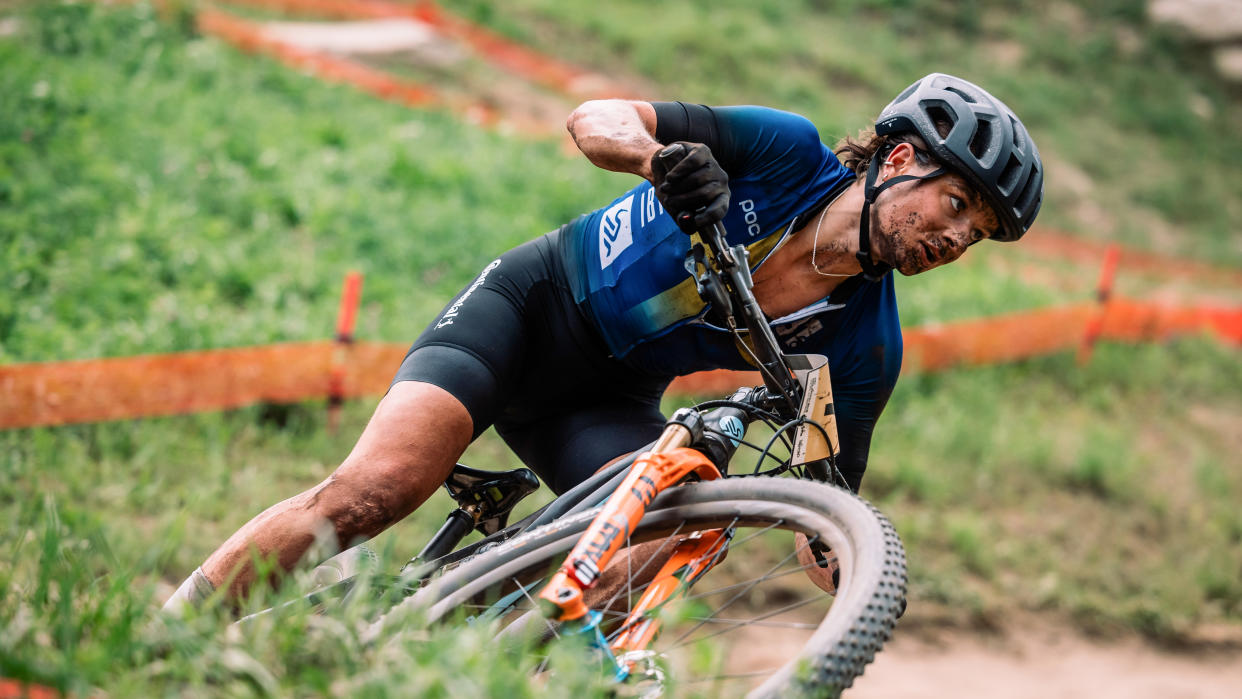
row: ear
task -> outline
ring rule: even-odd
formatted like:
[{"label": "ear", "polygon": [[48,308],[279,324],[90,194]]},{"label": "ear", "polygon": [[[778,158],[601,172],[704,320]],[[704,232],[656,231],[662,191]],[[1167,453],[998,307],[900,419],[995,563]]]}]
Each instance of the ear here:
[{"label": "ear", "polygon": [[918,165],[915,148],[909,143],[904,142],[898,144],[882,163],[882,179],[886,180],[890,177],[905,174],[911,174]]}]

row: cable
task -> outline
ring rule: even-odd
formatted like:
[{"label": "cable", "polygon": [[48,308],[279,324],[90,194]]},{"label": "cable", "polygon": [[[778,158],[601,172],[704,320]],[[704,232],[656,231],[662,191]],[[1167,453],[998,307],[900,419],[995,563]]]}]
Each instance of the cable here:
[{"label": "cable", "polygon": [[[757,452],[761,451],[759,446],[745,440],[738,440],[738,446],[745,446]],[[706,431],[726,438],[733,441],[733,436],[718,430],[707,428]],[[763,458],[771,458],[781,464],[787,463],[782,461],[776,456],[770,454],[765,457],[760,457],[759,463],[761,466]],[[786,442],[785,445],[788,447],[790,443]],[[754,475],[752,474],[742,474],[745,475]]]},{"label": "cable", "polygon": [[765,378],[765,384],[771,387],[775,387],[781,394],[793,412],[797,412],[797,404],[786,390],[782,381],[778,381],[775,375],[768,369],[744,340],[737,328],[735,319],[730,315],[729,319],[729,328],[735,339]]},{"label": "cable", "polygon": [[760,456],[756,466],[755,471],[750,475],[758,475],[763,462],[776,442],[787,430],[800,424],[804,419],[798,418],[784,424],[776,431],[768,442]]}]

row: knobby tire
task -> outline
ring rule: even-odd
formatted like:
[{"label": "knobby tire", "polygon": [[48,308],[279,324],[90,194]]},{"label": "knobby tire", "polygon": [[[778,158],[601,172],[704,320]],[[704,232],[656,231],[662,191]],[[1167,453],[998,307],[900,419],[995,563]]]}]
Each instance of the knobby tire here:
[{"label": "knobby tire", "polygon": [[[659,495],[630,539],[635,544],[704,529],[733,526],[801,532],[832,547],[840,562],[840,579],[834,600],[798,654],[748,692],[751,697],[787,696],[793,693],[810,696],[837,696],[853,682],[889,638],[905,606],[906,570],[904,550],[894,528],[873,506],[850,492],[822,483],[786,478],[756,477],[693,483],[673,488]],[[591,522],[598,508],[552,522],[463,561],[397,607],[422,610],[431,623],[450,621],[480,610],[504,594],[532,584],[529,595],[537,594],[539,581],[556,567]],[[713,568],[690,591],[689,595],[713,584]],[[521,617],[521,622],[548,625],[533,610]],[[378,624],[398,623],[404,615],[391,613]],[[793,550],[775,552],[779,557]]]}]

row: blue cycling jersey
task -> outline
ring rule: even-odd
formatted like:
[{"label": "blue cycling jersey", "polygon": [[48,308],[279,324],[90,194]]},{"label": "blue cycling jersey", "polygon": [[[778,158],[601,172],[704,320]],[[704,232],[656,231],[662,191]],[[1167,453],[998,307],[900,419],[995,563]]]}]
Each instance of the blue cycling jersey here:
[{"label": "blue cycling jersey", "polygon": [[[645,181],[604,207],[575,220],[562,231],[561,247],[575,300],[595,324],[613,355],[631,366],[657,375],[674,376],[715,368],[751,369],[730,333],[711,322],[711,309],[698,295],[684,262],[694,240],[682,232],[660,206],[652,186]],[[807,119],[787,112],[752,106],[710,108],[678,103],[656,103],[659,142],[686,140],[706,143],[730,177],[731,202],[724,223],[730,245],[745,244],[753,270],[758,268],[783,239],[854,179]],[[827,298],[771,323],[777,337],[787,352],[824,354],[829,358],[843,449],[851,446],[864,465],[871,430],[896,382],[902,355],[902,339],[891,273],[877,283],[867,283],[855,276]]]}]

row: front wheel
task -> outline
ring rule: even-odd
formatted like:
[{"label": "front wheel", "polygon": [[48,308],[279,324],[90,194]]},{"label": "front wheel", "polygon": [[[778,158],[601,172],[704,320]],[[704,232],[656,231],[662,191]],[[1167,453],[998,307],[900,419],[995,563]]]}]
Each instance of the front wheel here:
[{"label": "front wheel", "polygon": [[[906,575],[904,550],[894,528],[874,507],[851,493],[829,485],[801,480],[758,477],[686,484],[661,493],[627,541],[627,546],[656,541],[677,541],[697,531],[724,529],[732,534],[724,559],[658,611],[663,630],[648,649],[650,676],[637,680],[658,683],[660,692],[670,696],[785,696],[792,690],[815,696],[835,696],[852,684],[889,637],[905,605]],[[557,628],[538,615],[532,600],[599,511],[592,510],[548,524],[473,557],[431,583],[400,606],[426,609],[431,622],[471,617],[502,618],[505,623],[546,629],[549,640],[558,637]],[[640,560],[627,559],[608,568],[617,593],[594,603],[603,614],[602,636],[610,638],[625,631],[620,622],[651,577]],[[814,586],[803,572],[790,532],[805,534],[809,542],[827,544],[839,559],[840,576],[835,598]],[[390,613],[379,625],[395,623],[405,615]]]}]

